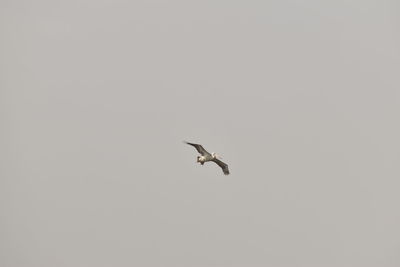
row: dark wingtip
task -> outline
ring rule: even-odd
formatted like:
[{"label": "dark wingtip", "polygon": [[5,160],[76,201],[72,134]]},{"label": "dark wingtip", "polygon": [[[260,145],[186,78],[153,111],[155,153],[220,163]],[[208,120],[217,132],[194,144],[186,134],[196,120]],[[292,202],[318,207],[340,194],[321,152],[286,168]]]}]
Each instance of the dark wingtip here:
[{"label": "dark wingtip", "polygon": [[192,146],[196,144],[188,142],[187,141],[183,141],[185,144],[192,145]]}]

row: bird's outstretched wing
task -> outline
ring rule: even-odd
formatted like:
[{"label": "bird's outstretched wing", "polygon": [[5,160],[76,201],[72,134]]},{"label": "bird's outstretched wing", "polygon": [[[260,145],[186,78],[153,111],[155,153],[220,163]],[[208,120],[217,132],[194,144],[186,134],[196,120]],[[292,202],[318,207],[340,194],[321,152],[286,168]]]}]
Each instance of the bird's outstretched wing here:
[{"label": "bird's outstretched wing", "polygon": [[192,146],[196,148],[196,149],[200,154],[204,156],[206,155],[210,155],[210,153],[204,149],[202,145],[191,143],[184,141],[184,143],[185,143]]},{"label": "bird's outstretched wing", "polygon": [[215,162],[218,166],[222,168],[223,172],[225,175],[229,175],[229,169],[227,164],[216,158],[215,158],[211,161]]}]

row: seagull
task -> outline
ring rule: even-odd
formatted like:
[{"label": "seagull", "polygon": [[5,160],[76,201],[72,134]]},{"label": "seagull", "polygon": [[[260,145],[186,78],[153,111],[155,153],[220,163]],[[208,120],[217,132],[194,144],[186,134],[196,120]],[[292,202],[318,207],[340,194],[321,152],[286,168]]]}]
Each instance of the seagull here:
[{"label": "seagull", "polygon": [[204,149],[202,145],[198,144],[190,143],[185,141],[183,142],[194,147],[201,155],[199,156],[197,156],[197,162],[198,162],[202,165],[204,165],[205,162],[212,161],[216,163],[222,170],[225,175],[229,175],[229,172],[228,165],[220,160],[218,155],[215,153],[210,153]]}]

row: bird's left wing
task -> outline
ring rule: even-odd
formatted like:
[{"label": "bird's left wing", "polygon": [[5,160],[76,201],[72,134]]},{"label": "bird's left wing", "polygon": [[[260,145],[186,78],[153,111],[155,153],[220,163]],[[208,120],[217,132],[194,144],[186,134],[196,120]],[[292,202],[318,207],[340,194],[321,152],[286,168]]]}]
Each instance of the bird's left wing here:
[{"label": "bird's left wing", "polygon": [[204,149],[202,145],[191,143],[184,141],[184,143],[185,143],[192,146],[196,148],[196,149],[200,154],[204,156],[206,155],[210,155],[210,153]]}]

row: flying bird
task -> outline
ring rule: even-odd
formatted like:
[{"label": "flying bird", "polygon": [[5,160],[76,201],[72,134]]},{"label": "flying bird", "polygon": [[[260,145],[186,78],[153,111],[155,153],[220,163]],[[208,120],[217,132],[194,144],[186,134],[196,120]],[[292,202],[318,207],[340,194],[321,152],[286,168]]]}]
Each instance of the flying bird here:
[{"label": "flying bird", "polygon": [[197,162],[198,162],[202,165],[204,165],[205,162],[212,161],[216,163],[222,170],[225,175],[229,175],[229,170],[228,165],[220,160],[218,155],[215,153],[210,153],[204,149],[202,145],[198,144],[190,143],[185,141],[183,142],[194,147],[200,154],[200,156],[197,156]]}]

